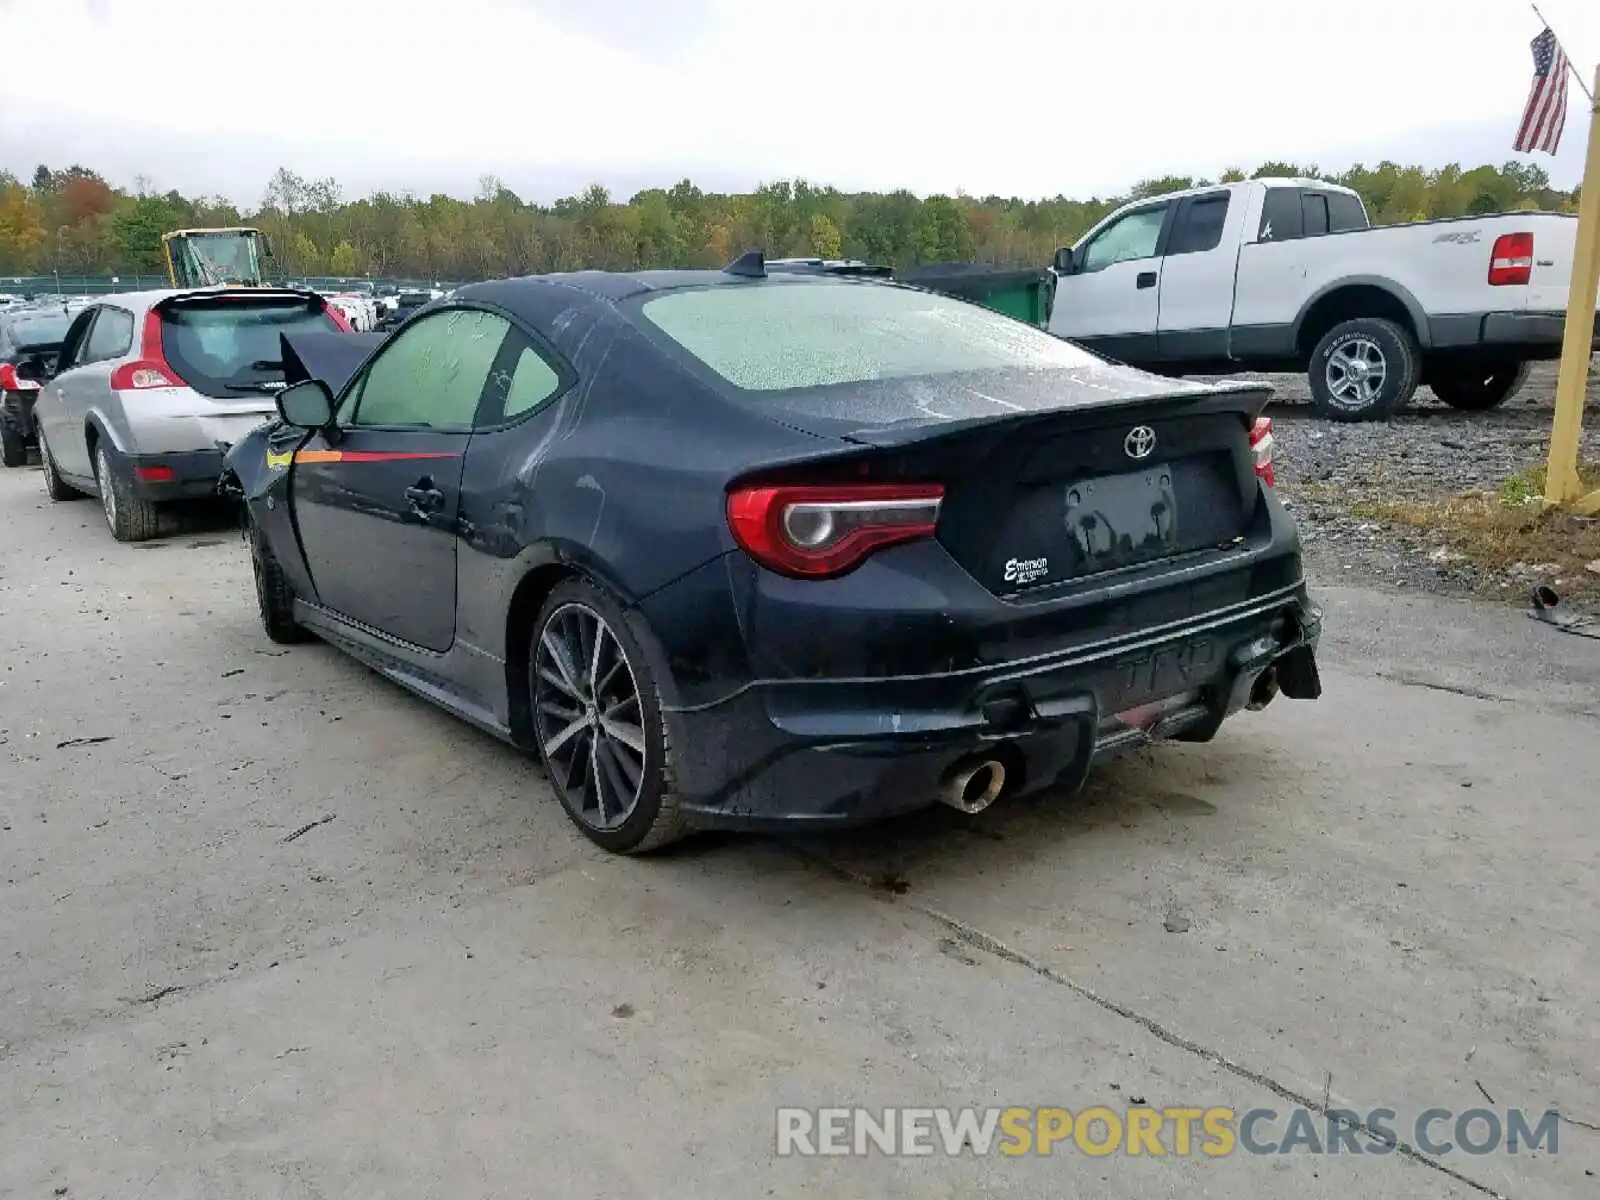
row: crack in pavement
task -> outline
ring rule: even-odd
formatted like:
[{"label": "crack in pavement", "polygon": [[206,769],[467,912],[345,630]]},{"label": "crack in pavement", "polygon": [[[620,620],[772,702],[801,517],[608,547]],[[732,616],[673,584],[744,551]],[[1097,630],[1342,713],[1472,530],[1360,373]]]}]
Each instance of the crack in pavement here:
[{"label": "crack in pavement", "polygon": [[1503,1193],[1462,1173],[1406,1143],[1382,1133],[1361,1120],[1351,1120],[1349,1111],[1331,1107],[1329,1099],[1306,1095],[1270,1077],[1176,1032],[1125,1004],[1105,996],[989,934],[937,908],[899,895],[885,894],[872,877],[826,859],[792,842],[779,843],[802,861],[841,880],[864,887],[885,903],[903,905],[940,925],[952,938],[1027,970],[1117,1016],[1135,1024],[1165,1044],[1199,1058],[1296,1105],[1393,1148],[1394,1154],[1434,1171],[1493,1200],[1511,1200]]},{"label": "crack in pavement", "polygon": [[1600,718],[1600,709],[1580,702],[1518,697],[1499,694],[1480,688],[1428,679],[1411,672],[1391,672],[1379,669],[1367,671],[1347,666],[1346,668],[1402,687],[1413,687],[1498,704],[1512,705],[1529,712],[1542,712],[1584,718]]}]

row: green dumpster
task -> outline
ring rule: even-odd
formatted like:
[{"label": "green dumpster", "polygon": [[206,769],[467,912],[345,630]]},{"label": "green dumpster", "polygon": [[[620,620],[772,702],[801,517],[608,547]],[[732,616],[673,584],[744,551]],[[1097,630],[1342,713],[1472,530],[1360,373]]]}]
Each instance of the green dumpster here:
[{"label": "green dumpster", "polygon": [[975,263],[931,263],[896,273],[901,282],[968,300],[1034,325],[1044,326],[1048,316],[1050,281],[1048,273],[1042,269],[1006,267]]}]

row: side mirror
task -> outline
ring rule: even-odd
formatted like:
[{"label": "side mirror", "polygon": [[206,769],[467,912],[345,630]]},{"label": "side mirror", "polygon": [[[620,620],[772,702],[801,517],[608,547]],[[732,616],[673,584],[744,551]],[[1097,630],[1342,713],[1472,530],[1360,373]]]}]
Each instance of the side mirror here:
[{"label": "side mirror", "polygon": [[281,419],[289,425],[308,430],[321,430],[332,424],[334,413],[334,401],[329,387],[321,380],[311,379],[289,386],[277,394],[276,406]]},{"label": "side mirror", "polygon": [[1053,265],[1055,272],[1059,275],[1069,275],[1073,273],[1076,265],[1073,249],[1069,247],[1062,247],[1055,252]]},{"label": "side mirror", "polygon": [[274,259],[275,257],[270,238],[265,234],[261,234],[261,251],[263,259]]}]

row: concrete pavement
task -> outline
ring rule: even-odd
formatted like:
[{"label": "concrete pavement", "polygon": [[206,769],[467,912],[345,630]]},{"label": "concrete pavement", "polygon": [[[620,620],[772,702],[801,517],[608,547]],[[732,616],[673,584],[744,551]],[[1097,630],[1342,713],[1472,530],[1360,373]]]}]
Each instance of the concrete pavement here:
[{"label": "concrete pavement", "polygon": [[[210,525],[136,548],[113,543],[93,501],[52,506],[33,468],[0,479],[0,1197],[529,1196],[1564,1196],[1593,1193],[1600,1164],[1600,907],[1597,903],[1600,647],[1496,608],[1330,587],[1324,700],[1241,716],[1211,746],[1167,746],[1112,763],[1082,796],[1004,804],[975,821],[941,810],[830,840],[703,838],[657,860],[612,860],[579,837],[526,759],[403,693],[325,646],[272,647],[260,633],[238,537]],[[775,1107],[1015,1105],[1397,1109],[1402,1130],[1425,1108],[1560,1109],[1559,1153],[1095,1157],[1064,1147],[1048,1158],[775,1158]]]}]

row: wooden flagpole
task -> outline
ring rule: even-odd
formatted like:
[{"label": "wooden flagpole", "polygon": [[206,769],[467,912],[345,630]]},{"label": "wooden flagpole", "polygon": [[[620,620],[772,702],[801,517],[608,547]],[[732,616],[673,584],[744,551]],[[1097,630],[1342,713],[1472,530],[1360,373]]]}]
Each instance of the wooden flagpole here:
[{"label": "wooden flagpole", "polygon": [[1591,113],[1584,170],[1581,185],[1576,240],[1556,394],[1555,413],[1548,456],[1545,503],[1584,515],[1600,514],[1600,489],[1584,496],[1578,465],[1584,404],[1596,328],[1597,293],[1600,289],[1600,107],[1592,99],[1600,90],[1600,68],[1596,68],[1594,92],[1584,91],[1590,97]]}]

